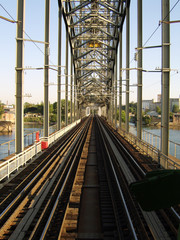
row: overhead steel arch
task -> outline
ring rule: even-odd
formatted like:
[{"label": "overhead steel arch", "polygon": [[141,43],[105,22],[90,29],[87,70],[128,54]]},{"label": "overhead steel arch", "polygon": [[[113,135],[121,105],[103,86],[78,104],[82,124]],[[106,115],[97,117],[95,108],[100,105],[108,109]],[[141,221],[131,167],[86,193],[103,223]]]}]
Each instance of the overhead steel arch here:
[{"label": "overhead steel arch", "polygon": [[108,106],[110,102],[110,94],[112,86],[115,62],[119,40],[119,35],[122,29],[126,13],[126,7],[130,5],[130,0],[124,1],[119,1],[115,0],[111,1],[87,0],[81,0],[77,1],[58,1],[59,6],[62,10],[69,38],[73,60],[75,77],[78,88],[78,93],[77,97],[80,105],[87,106],[93,103],[99,106],[107,105]]}]

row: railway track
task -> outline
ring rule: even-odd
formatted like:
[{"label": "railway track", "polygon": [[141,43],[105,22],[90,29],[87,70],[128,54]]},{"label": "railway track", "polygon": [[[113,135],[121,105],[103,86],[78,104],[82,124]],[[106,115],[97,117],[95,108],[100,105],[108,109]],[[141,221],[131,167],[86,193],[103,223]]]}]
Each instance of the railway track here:
[{"label": "railway track", "polygon": [[[19,176],[8,183],[6,191],[6,186],[0,190],[0,207],[1,212],[0,219],[0,239],[59,239],[63,240],[68,239],[86,240],[91,239],[101,240],[122,239],[126,240],[137,239],[141,240],[166,239],[177,239],[177,232],[179,221],[179,215],[177,209],[164,209],[156,211],[148,212],[143,211],[134,198],[129,190],[129,184],[143,178],[146,172],[159,168],[158,164],[153,163],[139,153],[124,141],[117,132],[108,125],[101,119],[96,117],[93,120],[89,118],[73,130],[71,134],[65,135],[61,141],[56,143],[51,151],[44,152],[40,159],[33,162],[31,168],[27,168]],[[49,153],[53,151],[53,156]]]},{"label": "railway track", "polygon": [[[41,216],[45,208],[48,210],[51,208],[59,189],[62,189],[60,194],[63,194],[67,179],[69,175],[73,176],[78,159],[78,155],[80,152],[83,145],[87,130],[89,126],[89,119],[80,126],[75,129],[72,133],[67,135],[58,143],[53,148],[51,153],[47,151],[37,161],[33,162],[31,167],[24,171],[11,182],[8,183],[7,189],[6,186],[0,190],[2,194],[0,205],[1,206],[0,225],[1,229],[0,234],[0,239],[29,239],[29,235],[32,230],[32,226]],[[14,190],[10,190],[11,186],[16,184],[19,183]],[[46,206],[51,203],[51,207]],[[25,175],[28,170],[29,174]]]},{"label": "railway track", "polygon": [[[159,169],[159,164],[152,162],[149,158],[145,158],[142,154],[137,154],[137,150],[133,151],[134,148],[125,142],[118,133],[103,121],[104,134],[106,134],[108,144],[111,152],[111,157],[114,153],[115,159],[114,163],[115,169],[119,169],[117,175],[119,178],[119,183],[121,183],[123,178],[125,184],[120,184],[123,186],[128,185],[132,182],[142,179],[148,171],[156,170]],[[180,219],[178,212],[174,208],[166,209],[162,209],[157,211],[147,212],[143,211],[136,203],[135,199],[131,199],[134,201],[130,203],[128,208],[132,213],[129,215],[133,216],[137,208],[137,212],[142,220],[142,224],[143,224],[148,234],[149,238],[145,237],[145,239],[177,239],[178,227],[179,227]],[[127,202],[132,198],[130,193],[126,198]],[[124,192],[125,194],[129,192],[128,188]],[[137,221],[137,215],[134,221]]]}]

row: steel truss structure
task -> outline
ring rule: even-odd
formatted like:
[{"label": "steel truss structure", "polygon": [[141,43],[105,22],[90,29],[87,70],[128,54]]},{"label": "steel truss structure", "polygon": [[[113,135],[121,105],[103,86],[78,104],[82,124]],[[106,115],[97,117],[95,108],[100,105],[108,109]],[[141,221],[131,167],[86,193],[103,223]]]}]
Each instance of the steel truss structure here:
[{"label": "steel truss structure", "polygon": [[123,23],[125,18],[126,11],[126,7],[130,4],[130,0],[124,1],[118,1],[116,0],[112,1],[104,0],[106,1],[92,0],[89,1],[85,0],[80,0],[78,1],[59,1],[59,6],[62,10],[69,36],[73,59],[75,78],[76,84],[78,88],[78,94],[77,98],[80,106],[84,106],[85,107],[93,103],[99,106],[106,105],[110,107],[110,92],[112,92],[113,84],[113,79],[116,55],[117,55],[117,48],[119,41],[119,35],[122,30]]},{"label": "steel truss structure", "polygon": [[[68,76],[69,62],[68,56],[69,44],[71,49],[70,72],[70,100],[71,104],[70,123],[80,118],[80,114],[83,108],[90,106],[101,107],[106,106],[106,111],[105,115],[112,124],[117,128],[117,97],[119,92],[119,127],[121,127],[122,87],[122,81],[126,81],[126,109],[125,126],[127,133],[129,130],[129,103],[130,69],[130,61],[129,57],[130,53],[130,0],[58,0],[59,9],[58,18],[58,47],[57,88],[57,130],[61,130],[61,95],[62,91],[61,72],[61,58],[62,48],[61,44],[62,34],[62,15],[66,26],[65,79],[65,125],[68,126]],[[162,81],[161,85],[162,91],[162,110],[161,133],[161,151],[168,156],[169,122],[169,110],[168,106],[169,102],[170,68],[170,37],[169,0],[162,0],[162,46],[162,70],[161,68]],[[24,68],[24,46],[23,41],[26,41],[24,34],[25,0],[17,0],[17,31],[16,44],[17,48],[16,61],[16,153],[22,152],[24,148],[23,110]],[[142,0],[137,0],[138,19],[137,30],[138,41],[137,42],[137,92],[137,135],[141,140],[142,130],[142,87],[143,83],[142,78],[143,69],[142,52],[146,47],[142,46]],[[45,37],[44,42],[36,41],[44,44],[44,76],[44,137],[48,139],[49,133],[49,69],[52,69],[49,63],[49,48],[50,0],[45,0]],[[126,80],[122,79],[122,30],[126,18],[126,44]],[[119,44],[119,66],[117,65],[117,52]],[[119,86],[117,83],[118,67],[119,69]],[[150,46],[150,48],[160,46]],[[72,107],[74,113],[72,117]]]}]

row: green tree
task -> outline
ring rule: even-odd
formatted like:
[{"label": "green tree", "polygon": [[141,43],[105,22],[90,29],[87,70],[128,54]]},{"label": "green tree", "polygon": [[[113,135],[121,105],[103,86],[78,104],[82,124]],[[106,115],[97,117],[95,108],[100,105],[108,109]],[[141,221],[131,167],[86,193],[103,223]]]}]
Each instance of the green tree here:
[{"label": "green tree", "polygon": [[33,106],[29,107],[28,107],[24,109],[24,113],[29,113],[27,112],[32,113],[37,113],[37,107]]},{"label": "green tree", "polygon": [[25,102],[24,105],[24,109],[28,108],[32,106],[33,105],[27,102]]},{"label": "green tree", "polygon": [[122,122],[126,123],[125,122],[125,112],[126,111],[122,110],[121,115]]},{"label": "green tree", "polygon": [[54,102],[53,105],[53,113],[56,114],[57,114],[57,102]]},{"label": "green tree", "polygon": [[130,113],[135,114],[137,111],[137,103],[132,102],[130,103],[129,104],[129,112],[132,112]]},{"label": "green tree", "polygon": [[146,125],[150,124],[151,122],[151,117],[146,115],[144,117],[143,115],[143,120]]},{"label": "green tree", "polygon": [[117,109],[117,112],[116,117],[118,121],[119,119],[119,109]]},{"label": "green tree", "polygon": [[37,106],[37,113],[41,113],[39,114],[43,115],[43,104],[42,101],[40,105],[39,103]]},{"label": "green tree", "polygon": [[156,112],[159,114],[161,114],[161,108],[158,106],[156,106]]},{"label": "green tree", "polygon": [[57,122],[57,115],[55,114],[51,114],[50,117],[50,122]]},{"label": "green tree", "polygon": [[177,113],[179,110],[179,109],[178,105],[174,104],[172,110],[173,113]]},{"label": "green tree", "polygon": [[49,112],[50,114],[53,113],[53,104],[50,104],[49,102]]},{"label": "green tree", "polygon": [[0,105],[0,116],[4,113],[4,109],[3,105]]},{"label": "green tree", "polygon": [[169,113],[170,121],[173,121],[173,113],[171,112]]}]

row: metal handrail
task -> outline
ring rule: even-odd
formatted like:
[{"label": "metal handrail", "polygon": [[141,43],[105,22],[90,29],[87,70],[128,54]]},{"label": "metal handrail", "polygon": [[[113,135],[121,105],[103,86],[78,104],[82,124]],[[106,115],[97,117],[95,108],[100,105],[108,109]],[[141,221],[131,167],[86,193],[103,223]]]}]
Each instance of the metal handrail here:
[{"label": "metal handrail", "polygon": [[22,152],[18,154],[15,154],[14,156],[7,160],[1,163],[0,164],[0,181],[2,181],[5,177],[9,178],[10,174],[18,170],[20,166],[26,165],[27,162],[31,160],[34,156],[41,152],[41,142],[45,140],[46,141],[48,142],[48,145],[52,144],[54,141],[58,139],[67,132],[71,129],[81,121],[81,119],[80,119],[76,121],[62,129],[52,134],[48,137],[44,138],[45,137],[40,138],[40,140],[39,142],[35,141],[34,144],[29,147]]},{"label": "metal handrail", "polygon": [[[43,129],[42,129],[26,134],[25,136],[24,134],[25,146],[26,147],[32,144],[33,144],[33,143],[35,139],[35,136],[33,139],[33,133],[34,135],[38,132],[40,132],[40,135],[42,138],[43,134]],[[11,139],[13,140],[10,140],[6,142],[0,144],[0,148],[1,147],[5,145],[7,145],[7,152],[2,154],[6,155],[5,154],[7,155],[4,157],[6,157],[14,153],[15,153],[15,149],[14,152],[11,147],[11,145],[14,141],[15,143],[15,139]],[[49,127],[49,130],[53,132],[53,130],[56,126],[57,125],[53,125]],[[30,136],[32,136],[31,140],[30,141]]]},{"label": "metal handrail", "polygon": [[121,128],[122,129],[119,129],[120,134],[126,139],[130,142],[137,148],[145,154],[149,155],[150,156],[163,167],[167,169],[180,169],[180,164],[179,164],[169,157],[162,153],[159,149],[148,143],[143,140],[140,139],[131,133],[128,132]]}]

